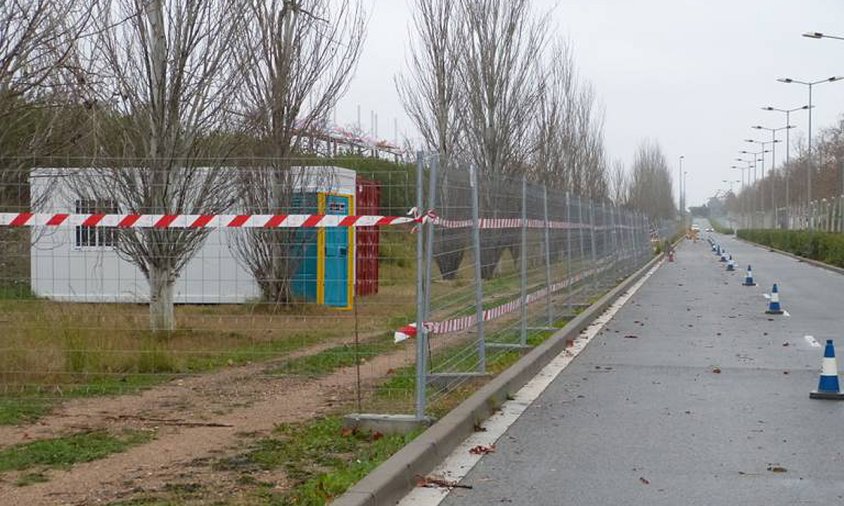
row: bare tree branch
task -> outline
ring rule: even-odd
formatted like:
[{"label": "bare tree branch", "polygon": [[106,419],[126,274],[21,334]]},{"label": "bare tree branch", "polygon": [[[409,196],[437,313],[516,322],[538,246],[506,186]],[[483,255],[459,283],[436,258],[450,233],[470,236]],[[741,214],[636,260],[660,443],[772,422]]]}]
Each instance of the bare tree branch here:
[{"label": "bare tree branch", "polygon": [[[264,165],[238,174],[239,207],[245,212],[291,212],[294,193],[305,187],[330,186],[333,175],[330,171],[293,171],[290,158],[304,149],[302,142],[312,132],[323,128],[328,115],[346,91],[359,59],[365,35],[364,11],[358,1],[334,2],[327,0],[253,0],[248,3],[248,22],[237,46],[238,69],[245,77],[241,91],[241,105],[246,133],[259,140],[258,153],[268,159]],[[254,275],[266,300],[278,303],[288,303],[292,297],[290,280],[298,264],[295,251],[304,239],[302,234],[291,230],[251,231],[232,237],[237,257]]]}]

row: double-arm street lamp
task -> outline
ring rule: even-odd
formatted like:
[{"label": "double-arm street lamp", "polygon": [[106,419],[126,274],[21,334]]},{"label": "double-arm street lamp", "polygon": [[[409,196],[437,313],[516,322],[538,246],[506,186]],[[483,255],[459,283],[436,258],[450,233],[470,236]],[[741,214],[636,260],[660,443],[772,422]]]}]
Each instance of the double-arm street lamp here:
[{"label": "double-arm street lamp", "polygon": [[[746,217],[748,211],[752,211],[752,201],[748,192],[748,189],[751,185],[751,170],[755,164],[755,160],[749,160],[742,158],[736,158],[735,161],[745,163],[746,167],[741,167],[734,165],[730,168],[737,170],[741,170],[742,184],[741,213],[742,211],[744,226],[749,226]],[[745,177],[745,171],[747,172]]]},{"label": "double-arm street lamp", "polygon": [[[753,159],[753,184],[755,185],[758,180],[757,171],[757,162],[762,162],[762,175],[764,175],[764,155],[770,152],[770,150],[765,150],[763,146],[763,150],[758,152],[740,151],[740,154],[751,155]],[[760,211],[764,210],[762,204],[763,199],[760,197],[759,201],[760,205]],[[750,211],[752,212],[754,207],[751,200],[751,207]],[[757,142],[756,140],[751,142]]]},{"label": "double-arm street lamp", "polygon": [[[775,144],[780,142],[779,140],[765,141],[761,141],[753,139],[745,139],[745,142],[755,144],[759,144],[762,148],[761,154],[762,161],[760,175],[760,179],[764,179],[766,175],[765,170],[765,154],[770,152],[773,153],[773,149],[775,146]],[[773,146],[771,150],[765,149],[769,145]],[[761,211],[763,206],[760,206]]]},{"label": "double-arm street lamp", "polygon": [[790,178],[788,173],[790,160],[790,145],[789,130],[794,127],[790,122],[790,113],[802,110],[809,110],[808,104],[803,106],[789,109],[776,108],[771,106],[762,107],[763,110],[785,113],[786,115],[786,164],[784,173],[786,196],[786,205],[789,205],[790,201]]},{"label": "double-arm street lamp", "polygon": [[[776,143],[779,142],[776,138],[776,132],[783,130],[789,131],[793,126],[787,124],[786,126],[775,128],[771,128],[758,125],[751,127],[758,130],[766,130],[771,132],[772,136],[772,153],[771,176],[771,196],[772,208],[776,211],[775,188],[776,155]],[[786,198],[786,202],[788,202],[787,197]]]},{"label": "double-arm street lamp", "polygon": [[812,149],[812,90],[815,85],[834,82],[844,79],[844,77],[834,76],[829,78],[815,81],[802,81],[789,78],[784,78],[776,79],[780,82],[791,84],[801,84],[807,86],[809,94],[808,97],[808,143],[809,169],[807,172],[807,203],[810,203],[812,199],[812,173],[814,169],[814,155]]},{"label": "double-arm street lamp", "polygon": [[683,167],[684,155],[679,156],[678,181],[678,204],[680,215],[681,221],[684,216],[683,206],[684,202],[683,187]]},{"label": "double-arm street lamp", "polygon": [[825,34],[821,32],[807,32],[801,35],[804,37],[818,39],[827,38],[831,39],[844,40],[844,37],[837,36]]}]

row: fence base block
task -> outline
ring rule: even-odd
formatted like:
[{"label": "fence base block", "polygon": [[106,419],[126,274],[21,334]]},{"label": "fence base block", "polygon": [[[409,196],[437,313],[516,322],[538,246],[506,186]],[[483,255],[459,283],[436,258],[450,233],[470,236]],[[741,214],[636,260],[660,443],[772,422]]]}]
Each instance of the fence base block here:
[{"label": "fence base block", "polygon": [[343,428],[346,429],[385,434],[406,434],[418,429],[430,426],[435,421],[428,417],[421,420],[412,415],[361,414],[351,414],[343,417]]}]

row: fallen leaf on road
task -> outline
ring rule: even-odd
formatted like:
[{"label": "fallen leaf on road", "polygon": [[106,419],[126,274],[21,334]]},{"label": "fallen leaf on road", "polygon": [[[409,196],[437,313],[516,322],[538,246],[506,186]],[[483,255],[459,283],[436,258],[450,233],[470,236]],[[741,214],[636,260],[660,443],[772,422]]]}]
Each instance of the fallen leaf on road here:
[{"label": "fallen leaf on road", "polygon": [[782,344],[783,347],[787,347],[791,344],[788,342],[786,342]]},{"label": "fallen leaf on road", "polygon": [[496,452],[495,451],[495,444],[487,446],[479,445],[474,447],[469,450],[469,453],[475,455],[484,455]]},{"label": "fallen leaf on road", "polygon": [[646,484],[644,485],[649,485],[650,483],[650,481],[643,477],[640,477],[639,479],[641,483]]},{"label": "fallen leaf on road", "polygon": [[721,369],[716,367],[712,369],[712,372],[716,374],[720,374],[721,373]]},{"label": "fallen leaf on road", "polygon": [[781,466],[769,466],[766,470],[776,473],[783,473],[787,472],[787,469]]},{"label": "fallen leaf on road", "polygon": [[635,335],[625,335],[624,338],[627,339],[636,339],[639,337]]}]

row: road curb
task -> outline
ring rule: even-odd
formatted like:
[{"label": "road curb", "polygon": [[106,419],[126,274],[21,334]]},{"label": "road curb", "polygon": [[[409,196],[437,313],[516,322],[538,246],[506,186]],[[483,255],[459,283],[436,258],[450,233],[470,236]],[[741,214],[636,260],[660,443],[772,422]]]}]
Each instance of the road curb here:
[{"label": "road curb", "polygon": [[664,254],[655,257],[571,321],[542,344],[529,352],[517,362],[497,376],[389,459],[384,462],[331,504],[335,506],[379,506],[395,504],[416,486],[416,476],[426,475],[443,460],[464,440],[474,432],[474,428],[489,417],[513,394],[523,387],[551,361],[565,349],[566,343],[585,329],[616,300],[661,260]]},{"label": "road curb", "polygon": [[844,274],[844,268],[839,267],[816,260],[805,257],[758,243],[757,243],[734,236],[736,240],[761,249],[767,249],[768,251],[777,253],[800,261],[808,264],[840,274]]}]

